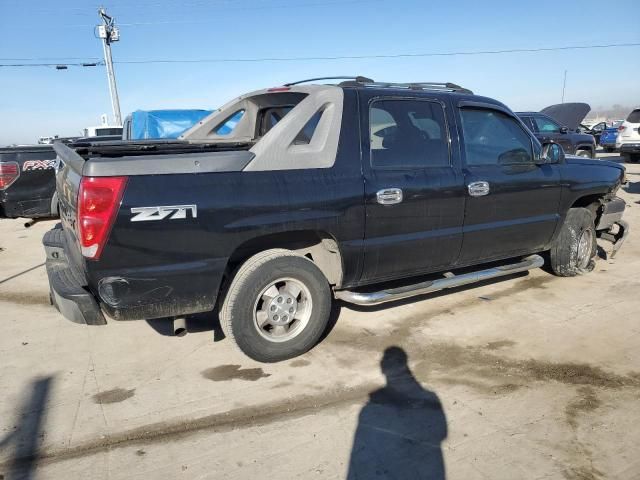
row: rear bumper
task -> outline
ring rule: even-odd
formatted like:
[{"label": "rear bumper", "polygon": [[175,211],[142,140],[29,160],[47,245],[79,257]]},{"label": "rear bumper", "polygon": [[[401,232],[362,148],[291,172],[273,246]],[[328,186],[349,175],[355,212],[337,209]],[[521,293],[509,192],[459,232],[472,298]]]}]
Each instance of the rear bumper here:
[{"label": "rear bumper", "polygon": [[621,143],[618,148],[619,152],[624,153],[640,153],[640,143],[627,143],[629,144]]},{"label": "rear bumper", "polygon": [[54,216],[51,210],[52,199],[40,199],[21,201],[15,201],[8,198],[3,198],[3,195],[0,195],[0,217],[5,218],[17,218],[21,217],[26,218],[31,218],[52,217]]},{"label": "rear bumper", "polygon": [[86,288],[87,283],[82,273],[77,271],[69,262],[64,249],[63,231],[59,226],[46,233],[43,239],[43,243],[46,253],[46,268],[49,281],[51,302],[65,318],[76,323],[91,325],[105,325],[106,321],[95,298]]},{"label": "rear bumper", "polygon": [[214,308],[226,265],[226,259],[215,259],[208,262],[194,262],[157,267],[129,269],[121,268],[109,275],[104,273],[96,275],[95,290],[89,288],[90,283],[84,272],[78,269],[68,258],[64,233],[59,225],[45,234],[43,244],[47,255],[46,264],[52,304],[69,320],[78,323],[92,325],[106,325],[105,314],[116,320],[138,320],[180,316],[210,311]]}]

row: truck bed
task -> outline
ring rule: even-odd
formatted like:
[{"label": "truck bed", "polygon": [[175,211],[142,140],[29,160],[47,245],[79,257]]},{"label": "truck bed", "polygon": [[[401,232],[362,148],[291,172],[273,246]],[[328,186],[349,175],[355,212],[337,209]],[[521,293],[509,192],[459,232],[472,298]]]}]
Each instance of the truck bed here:
[{"label": "truck bed", "polygon": [[100,157],[113,157],[136,156],[168,154],[195,153],[248,150],[253,146],[254,142],[227,142],[205,143],[192,143],[187,141],[173,140],[140,140],[138,141],[87,142],[76,142],[73,146],[77,154],[86,159]]}]

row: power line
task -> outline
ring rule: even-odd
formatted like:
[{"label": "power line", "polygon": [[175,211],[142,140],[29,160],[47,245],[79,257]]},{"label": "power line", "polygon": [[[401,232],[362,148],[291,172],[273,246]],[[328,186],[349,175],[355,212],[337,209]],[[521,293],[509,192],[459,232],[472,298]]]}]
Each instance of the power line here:
[{"label": "power line", "polygon": [[[167,2],[159,3],[155,0],[150,0],[157,3],[143,3],[138,2],[127,4],[125,9],[121,6],[116,8],[119,11],[125,11],[128,13],[139,11],[135,9],[144,9],[144,13],[147,14],[149,8],[176,8],[178,7],[182,9],[186,6],[207,8],[214,7],[216,13],[220,13],[240,11],[255,11],[285,9],[300,9],[317,7],[336,6],[343,6],[357,4],[367,4],[383,2],[385,0],[330,0],[314,1],[306,3],[285,3],[265,5],[251,5],[239,6],[235,5],[230,1],[222,1],[221,4],[212,4],[206,0],[192,0],[189,4],[179,0],[168,0]],[[169,20],[165,21],[160,20],[156,21],[119,23],[120,26],[146,26],[161,25],[184,24],[211,24],[212,20]],[[84,23],[68,24],[62,24],[56,23],[54,28],[67,27],[75,28],[78,27],[92,27],[93,25]],[[60,13],[59,9],[47,11],[41,9],[31,13],[45,14],[48,15]],[[78,13],[73,15],[81,16],[85,14]],[[43,28],[39,26],[36,28]]]},{"label": "power line", "polygon": [[[222,58],[200,59],[157,59],[135,60],[122,60],[114,62],[120,64],[168,64],[191,63],[235,63],[278,62],[316,61],[337,60],[380,59],[411,58],[436,57],[463,56],[488,55],[523,53],[534,53],[560,51],[598,49],[628,47],[639,47],[640,43],[619,43],[617,44],[610,44],[529,48],[522,48],[495,50],[440,52],[414,53],[386,54],[352,55],[295,57],[267,57],[245,58]],[[56,63],[45,63],[33,64],[0,64],[0,67],[56,66]],[[83,66],[83,63],[73,63],[64,65],[77,66]]]},{"label": "power line", "polygon": [[46,57],[24,58],[0,58],[0,61],[41,61],[64,60],[98,60],[100,57],[91,57],[86,56],[82,57]]},{"label": "power line", "polygon": [[93,67],[97,66],[104,65],[104,61],[96,61],[94,62],[68,63],[24,63],[4,64],[0,64],[0,67],[57,67]]}]

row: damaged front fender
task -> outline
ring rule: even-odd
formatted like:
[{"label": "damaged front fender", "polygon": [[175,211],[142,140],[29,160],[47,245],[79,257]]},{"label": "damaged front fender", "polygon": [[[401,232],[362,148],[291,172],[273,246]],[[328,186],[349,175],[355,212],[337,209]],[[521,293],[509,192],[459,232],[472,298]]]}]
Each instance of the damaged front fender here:
[{"label": "damaged front fender", "polygon": [[611,256],[612,259],[619,250],[627,237],[629,232],[629,226],[627,222],[623,220],[616,220],[613,224],[608,230],[603,232],[599,235],[601,239],[611,242],[613,245]]}]

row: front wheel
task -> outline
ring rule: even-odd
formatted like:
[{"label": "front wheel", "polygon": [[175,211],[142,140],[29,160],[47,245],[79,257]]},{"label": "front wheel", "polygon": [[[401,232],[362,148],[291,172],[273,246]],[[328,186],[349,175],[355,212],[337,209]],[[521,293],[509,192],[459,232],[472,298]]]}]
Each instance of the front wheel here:
[{"label": "front wheel", "polygon": [[564,277],[571,277],[589,272],[594,269],[597,249],[596,236],[593,214],[587,208],[572,208],[568,212],[559,235],[550,251],[551,268],[556,275]]},{"label": "front wheel", "polygon": [[284,249],[273,249],[255,255],[246,261],[236,273],[226,293],[220,312],[220,322],[226,336],[234,341],[238,348],[252,359],[263,362],[275,362],[285,360],[305,353],[317,343],[327,326],[331,309],[331,292],[327,279],[314,263],[306,258]]}]

